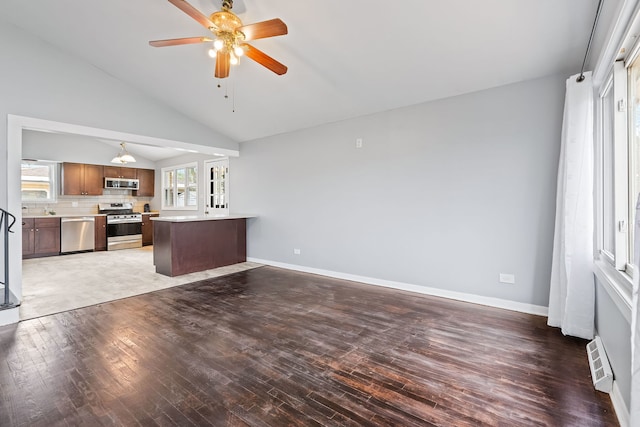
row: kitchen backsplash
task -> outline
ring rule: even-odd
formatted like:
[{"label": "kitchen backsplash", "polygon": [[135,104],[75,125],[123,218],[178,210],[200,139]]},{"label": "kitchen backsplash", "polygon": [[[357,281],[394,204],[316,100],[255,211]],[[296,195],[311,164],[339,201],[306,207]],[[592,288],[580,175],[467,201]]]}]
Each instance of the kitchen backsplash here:
[{"label": "kitchen backsplash", "polygon": [[104,190],[103,196],[65,196],[59,195],[56,202],[42,203],[44,202],[32,203],[22,203],[22,214],[27,216],[32,215],[41,215],[45,214],[45,208],[49,212],[55,212],[55,215],[81,215],[98,214],[98,203],[114,203],[129,202],[133,203],[133,210],[136,212],[143,212],[145,202],[149,204],[153,197],[135,197],[130,195],[130,191],[124,190]]}]

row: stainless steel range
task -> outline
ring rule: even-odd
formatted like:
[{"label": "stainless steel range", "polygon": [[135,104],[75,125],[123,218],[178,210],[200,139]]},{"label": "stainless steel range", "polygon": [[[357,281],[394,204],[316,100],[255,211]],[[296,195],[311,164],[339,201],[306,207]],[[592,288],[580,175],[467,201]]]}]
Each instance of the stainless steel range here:
[{"label": "stainless steel range", "polygon": [[103,214],[107,214],[107,250],[115,250],[142,247],[142,214],[137,212],[133,212],[133,203],[101,203],[99,206],[99,213]]}]

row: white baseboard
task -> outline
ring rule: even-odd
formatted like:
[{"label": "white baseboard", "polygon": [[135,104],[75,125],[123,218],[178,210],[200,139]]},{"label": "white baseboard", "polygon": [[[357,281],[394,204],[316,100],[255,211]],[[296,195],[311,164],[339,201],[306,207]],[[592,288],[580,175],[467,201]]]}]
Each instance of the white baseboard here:
[{"label": "white baseboard", "polygon": [[434,296],[499,308],[520,312],[542,316],[548,316],[548,307],[522,303],[508,300],[465,293],[392,281],[326,270],[274,261],[248,257],[247,261],[268,265],[281,268],[320,275],[335,278],[359,282],[372,285],[380,286]]},{"label": "white baseboard", "polygon": [[618,385],[617,381],[614,380],[612,390],[610,394],[609,393],[618,420],[621,427],[630,427],[630,418],[629,411],[627,407]]},{"label": "white baseboard", "polygon": [[0,310],[0,326],[17,323],[19,322],[19,307],[4,310]]}]

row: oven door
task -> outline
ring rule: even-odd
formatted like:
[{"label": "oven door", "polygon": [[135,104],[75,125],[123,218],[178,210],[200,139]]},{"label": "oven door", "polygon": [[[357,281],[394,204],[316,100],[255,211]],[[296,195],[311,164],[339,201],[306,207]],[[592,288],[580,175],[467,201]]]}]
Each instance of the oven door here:
[{"label": "oven door", "polygon": [[107,250],[113,250],[135,248],[142,247],[142,222],[124,222],[120,223],[107,224]]},{"label": "oven door", "polygon": [[128,222],[126,223],[117,223],[107,224],[107,238],[142,234],[142,222]]}]

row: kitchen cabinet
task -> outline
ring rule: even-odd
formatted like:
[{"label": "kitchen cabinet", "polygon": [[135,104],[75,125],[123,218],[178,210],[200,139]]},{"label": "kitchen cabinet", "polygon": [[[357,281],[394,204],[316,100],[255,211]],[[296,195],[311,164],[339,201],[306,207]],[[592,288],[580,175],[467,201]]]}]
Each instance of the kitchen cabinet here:
[{"label": "kitchen cabinet", "polygon": [[23,248],[22,253],[24,258],[31,258],[58,255],[60,254],[60,218],[24,218],[22,224],[23,238],[22,236]]},{"label": "kitchen cabinet", "polygon": [[94,251],[107,251],[107,243],[106,216],[95,216],[95,246]]},{"label": "kitchen cabinet", "polygon": [[133,168],[114,166],[104,166],[104,178],[115,178],[136,179],[137,177],[137,169]]},{"label": "kitchen cabinet", "polygon": [[143,213],[142,218],[142,242],[143,246],[153,245],[153,221],[150,220],[151,217],[157,217],[160,215],[156,213],[152,214],[148,213]]},{"label": "kitchen cabinet", "polygon": [[246,217],[242,216],[232,217],[213,217],[209,218],[197,217],[161,217],[153,220],[154,224],[154,264],[158,273],[173,277],[180,275],[234,264],[246,261]]},{"label": "kitchen cabinet", "polygon": [[22,220],[22,252],[23,258],[25,255],[34,254],[34,246],[35,224],[35,220],[32,218],[26,218]]},{"label": "kitchen cabinet", "polygon": [[132,194],[135,196],[150,197],[154,197],[155,177],[155,170],[151,169],[137,169],[137,178],[139,181],[139,190],[134,190]]},{"label": "kitchen cabinet", "polygon": [[68,163],[64,162],[62,169],[62,195],[103,195],[103,166],[99,165],[95,165],[74,163]]}]

